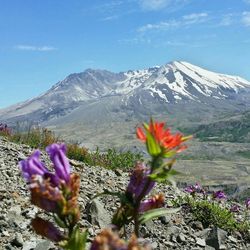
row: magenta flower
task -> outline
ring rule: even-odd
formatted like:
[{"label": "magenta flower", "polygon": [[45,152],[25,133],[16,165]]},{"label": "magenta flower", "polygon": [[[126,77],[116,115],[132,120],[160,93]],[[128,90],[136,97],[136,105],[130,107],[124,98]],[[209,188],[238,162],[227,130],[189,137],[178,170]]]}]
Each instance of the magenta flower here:
[{"label": "magenta flower", "polygon": [[[126,192],[132,195],[135,199],[136,200],[142,193],[146,184],[149,180],[149,179],[148,175],[150,174],[150,170],[144,163],[140,162],[136,164],[135,168],[132,173],[130,179]],[[144,196],[145,196],[150,193],[150,192],[153,188],[155,184],[155,182],[154,181],[150,181],[146,191],[144,192]]]},{"label": "magenta flower", "polygon": [[195,192],[200,192],[202,189],[201,185],[198,183],[197,182],[194,186],[194,189],[197,191]]},{"label": "magenta flower", "polygon": [[246,208],[249,209],[250,209],[250,198],[248,198],[245,202]]},{"label": "magenta flower", "polygon": [[160,195],[154,195],[154,196],[150,198],[145,200],[146,201],[141,202],[139,209],[139,212],[142,213],[152,209],[160,208],[164,206],[164,195],[162,194],[158,194]]},{"label": "magenta flower", "polygon": [[236,204],[235,204],[231,206],[230,211],[234,213],[240,212],[240,206]]},{"label": "magenta flower", "polygon": [[40,154],[41,154],[39,150],[36,150],[28,159],[20,161],[19,165],[22,172],[23,177],[29,182],[31,181],[32,176],[37,175],[44,176],[44,174],[49,173],[49,171],[40,160]]},{"label": "magenta flower", "polygon": [[226,196],[224,192],[220,190],[213,193],[213,198],[216,199],[221,200],[226,199]]},{"label": "magenta flower", "polygon": [[190,193],[194,193],[195,191],[192,185],[191,186],[187,186],[184,190],[185,192]]},{"label": "magenta flower", "polygon": [[194,184],[196,185],[191,185],[186,187],[184,190],[184,191],[189,193],[192,194],[198,193],[202,193],[204,192],[200,184],[198,183]]},{"label": "magenta flower", "polygon": [[46,150],[49,155],[51,160],[53,163],[56,174],[60,179],[66,181],[64,182],[68,183],[70,179],[70,166],[68,158],[66,156],[66,145],[64,144],[56,144],[54,143],[47,147]]}]

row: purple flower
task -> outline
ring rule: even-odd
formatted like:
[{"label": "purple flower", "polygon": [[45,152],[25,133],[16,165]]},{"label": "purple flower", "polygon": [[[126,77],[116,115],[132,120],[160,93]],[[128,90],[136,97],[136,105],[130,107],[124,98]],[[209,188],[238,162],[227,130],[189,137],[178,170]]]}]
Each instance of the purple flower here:
[{"label": "purple flower", "polygon": [[19,165],[22,172],[23,177],[29,182],[30,182],[33,175],[38,175],[42,176],[47,173],[49,173],[49,171],[48,170],[40,160],[40,151],[38,150],[36,150],[28,159],[20,161]]},{"label": "purple flower", "polygon": [[184,190],[186,192],[191,193],[189,194],[202,193],[203,191],[203,190],[200,184],[198,183],[194,184],[196,185],[191,185],[186,187]]},{"label": "purple flower", "polygon": [[195,191],[192,185],[190,186],[188,186],[183,190],[188,193],[191,193],[195,192]]},{"label": "purple flower", "polygon": [[60,179],[66,181],[64,182],[68,183],[70,179],[70,166],[68,158],[66,156],[66,145],[64,144],[56,144],[54,143],[47,147],[46,150],[49,155],[51,160],[53,163],[56,174]]},{"label": "purple flower", "polygon": [[198,183],[197,183],[193,186],[196,192],[200,192],[202,189],[201,185]]},{"label": "purple flower", "polygon": [[249,209],[250,209],[250,198],[248,198],[245,202],[246,208]]},{"label": "purple flower", "polygon": [[[146,184],[148,183],[149,179],[148,175],[150,174],[150,170],[144,163],[140,162],[136,164],[135,168],[132,173],[130,179],[127,189],[127,192],[133,196],[136,200],[141,195],[144,190]],[[148,186],[145,192],[144,191],[144,196],[145,196],[150,193],[150,192],[153,188],[155,184],[155,182],[154,181],[150,181]]]},{"label": "purple flower", "polygon": [[213,193],[213,198],[216,199],[220,200],[225,199],[226,199],[226,196],[224,192],[220,190]]},{"label": "purple flower", "polygon": [[230,211],[234,213],[240,212],[240,206],[236,204],[235,204],[231,206]]},{"label": "purple flower", "polygon": [[154,196],[150,198],[145,200],[146,201],[141,202],[139,209],[139,212],[145,212],[152,209],[159,208],[164,206],[164,195],[162,194],[158,194],[160,195],[154,195]]},{"label": "purple flower", "polygon": [[51,181],[48,179],[44,179],[40,176],[36,176],[36,177],[32,179],[32,183],[30,184],[31,198],[31,203],[43,209],[48,212],[58,213],[59,209],[59,203],[63,203],[63,198],[62,194],[57,186],[53,186],[51,185]]},{"label": "purple flower", "polygon": [[105,229],[97,235],[91,245],[90,250],[110,249],[119,250],[126,250],[127,248],[125,242],[121,239],[120,239],[118,235],[114,233],[109,229]]},{"label": "purple flower", "polygon": [[140,244],[136,236],[132,234],[132,236],[127,243],[123,240],[117,234],[113,232],[109,229],[105,229],[102,231],[96,236],[91,245],[90,250],[133,250],[131,249],[138,250],[151,250],[151,249],[150,245],[146,243],[144,244]]}]

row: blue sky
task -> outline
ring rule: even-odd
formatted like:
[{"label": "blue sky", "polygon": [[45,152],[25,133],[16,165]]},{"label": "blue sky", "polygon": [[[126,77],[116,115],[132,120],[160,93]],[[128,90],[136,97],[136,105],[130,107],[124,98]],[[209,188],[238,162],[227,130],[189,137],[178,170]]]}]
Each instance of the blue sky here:
[{"label": "blue sky", "polygon": [[238,75],[250,80],[250,0],[106,0],[43,0],[39,1],[29,0],[0,0],[0,108],[19,102],[38,95],[50,88],[53,84],[74,72],[80,72],[87,68],[97,68],[106,69],[117,72],[132,69],[146,68],[151,66],[164,64],[174,60],[183,60],[219,72]]}]

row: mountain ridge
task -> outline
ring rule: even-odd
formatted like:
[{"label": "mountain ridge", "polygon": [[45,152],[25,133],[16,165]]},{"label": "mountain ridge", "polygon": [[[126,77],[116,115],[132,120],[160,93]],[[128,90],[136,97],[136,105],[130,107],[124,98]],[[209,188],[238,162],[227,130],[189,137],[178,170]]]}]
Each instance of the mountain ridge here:
[{"label": "mountain ridge", "polygon": [[[96,69],[87,69],[83,72],[70,74],[63,80],[58,82],[47,91],[39,96],[18,104],[18,109],[34,101],[39,102],[42,98],[46,97],[48,101],[51,105],[60,94],[61,102],[65,103],[70,102],[76,102],[87,101],[100,98],[104,96],[115,95],[132,95],[137,94],[139,88],[141,92],[147,92],[153,97],[157,98],[169,103],[176,103],[182,100],[194,100],[199,101],[201,95],[219,99],[226,99],[231,92],[237,92],[242,89],[250,87],[250,82],[240,77],[211,72],[183,61],[174,61],[162,66],[158,66],[140,70],[129,70],[124,72],[114,73],[106,70]],[[5,109],[9,111],[9,106],[7,108],[0,110],[0,115]],[[15,104],[10,107],[15,107]]]}]

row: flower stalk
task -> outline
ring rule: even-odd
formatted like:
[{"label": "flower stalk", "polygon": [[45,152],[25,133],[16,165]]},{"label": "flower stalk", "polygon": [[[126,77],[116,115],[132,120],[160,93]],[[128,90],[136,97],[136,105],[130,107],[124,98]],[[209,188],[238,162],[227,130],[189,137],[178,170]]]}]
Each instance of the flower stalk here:
[{"label": "flower stalk", "polygon": [[32,221],[32,226],[36,233],[53,241],[61,247],[61,248],[71,250],[75,249],[80,250],[84,250],[87,235],[85,231],[81,232],[77,225],[80,217],[80,213],[77,201],[79,193],[80,183],[80,177],[75,173],[71,173],[69,161],[66,156],[66,146],[63,144],[53,144],[46,148],[54,167],[55,172],[50,172],[48,168],[40,160],[41,151],[37,150],[26,160],[21,161],[19,165],[23,176],[28,183],[31,194],[31,202],[52,216],[54,220],[54,224],[39,217],[34,218]]},{"label": "flower stalk", "polygon": [[[146,219],[141,219],[144,213],[147,212],[147,218],[154,218],[156,215],[161,217],[161,212],[166,214],[165,210],[156,210],[164,207],[164,196],[161,194],[147,198],[147,197],[154,187],[156,183],[165,181],[178,173],[172,167],[175,161],[173,157],[178,153],[184,150],[186,146],[182,144],[191,137],[183,137],[180,133],[174,134],[171,133],[169,128],[165,128],[165,123],[154,122],[151,118],[150,124],[144,124],[144,128],[137,128],[136,134],[138,139],[145,143],[148,152],[151,157],[151,161],[147,164],[141,162],[136,164],[131,176],[125,195],[126,199],[121,201],[121,206],[117,211],[113,218],[113,223],[120,228],[125,224],[133,221],[134,225],[134,232],[137,237],[139,237],[140,222]],[[168,158],[172,158],[167,164],[164,160]],[[152,211],[152,215],[150,215],[149,211]]]}]

